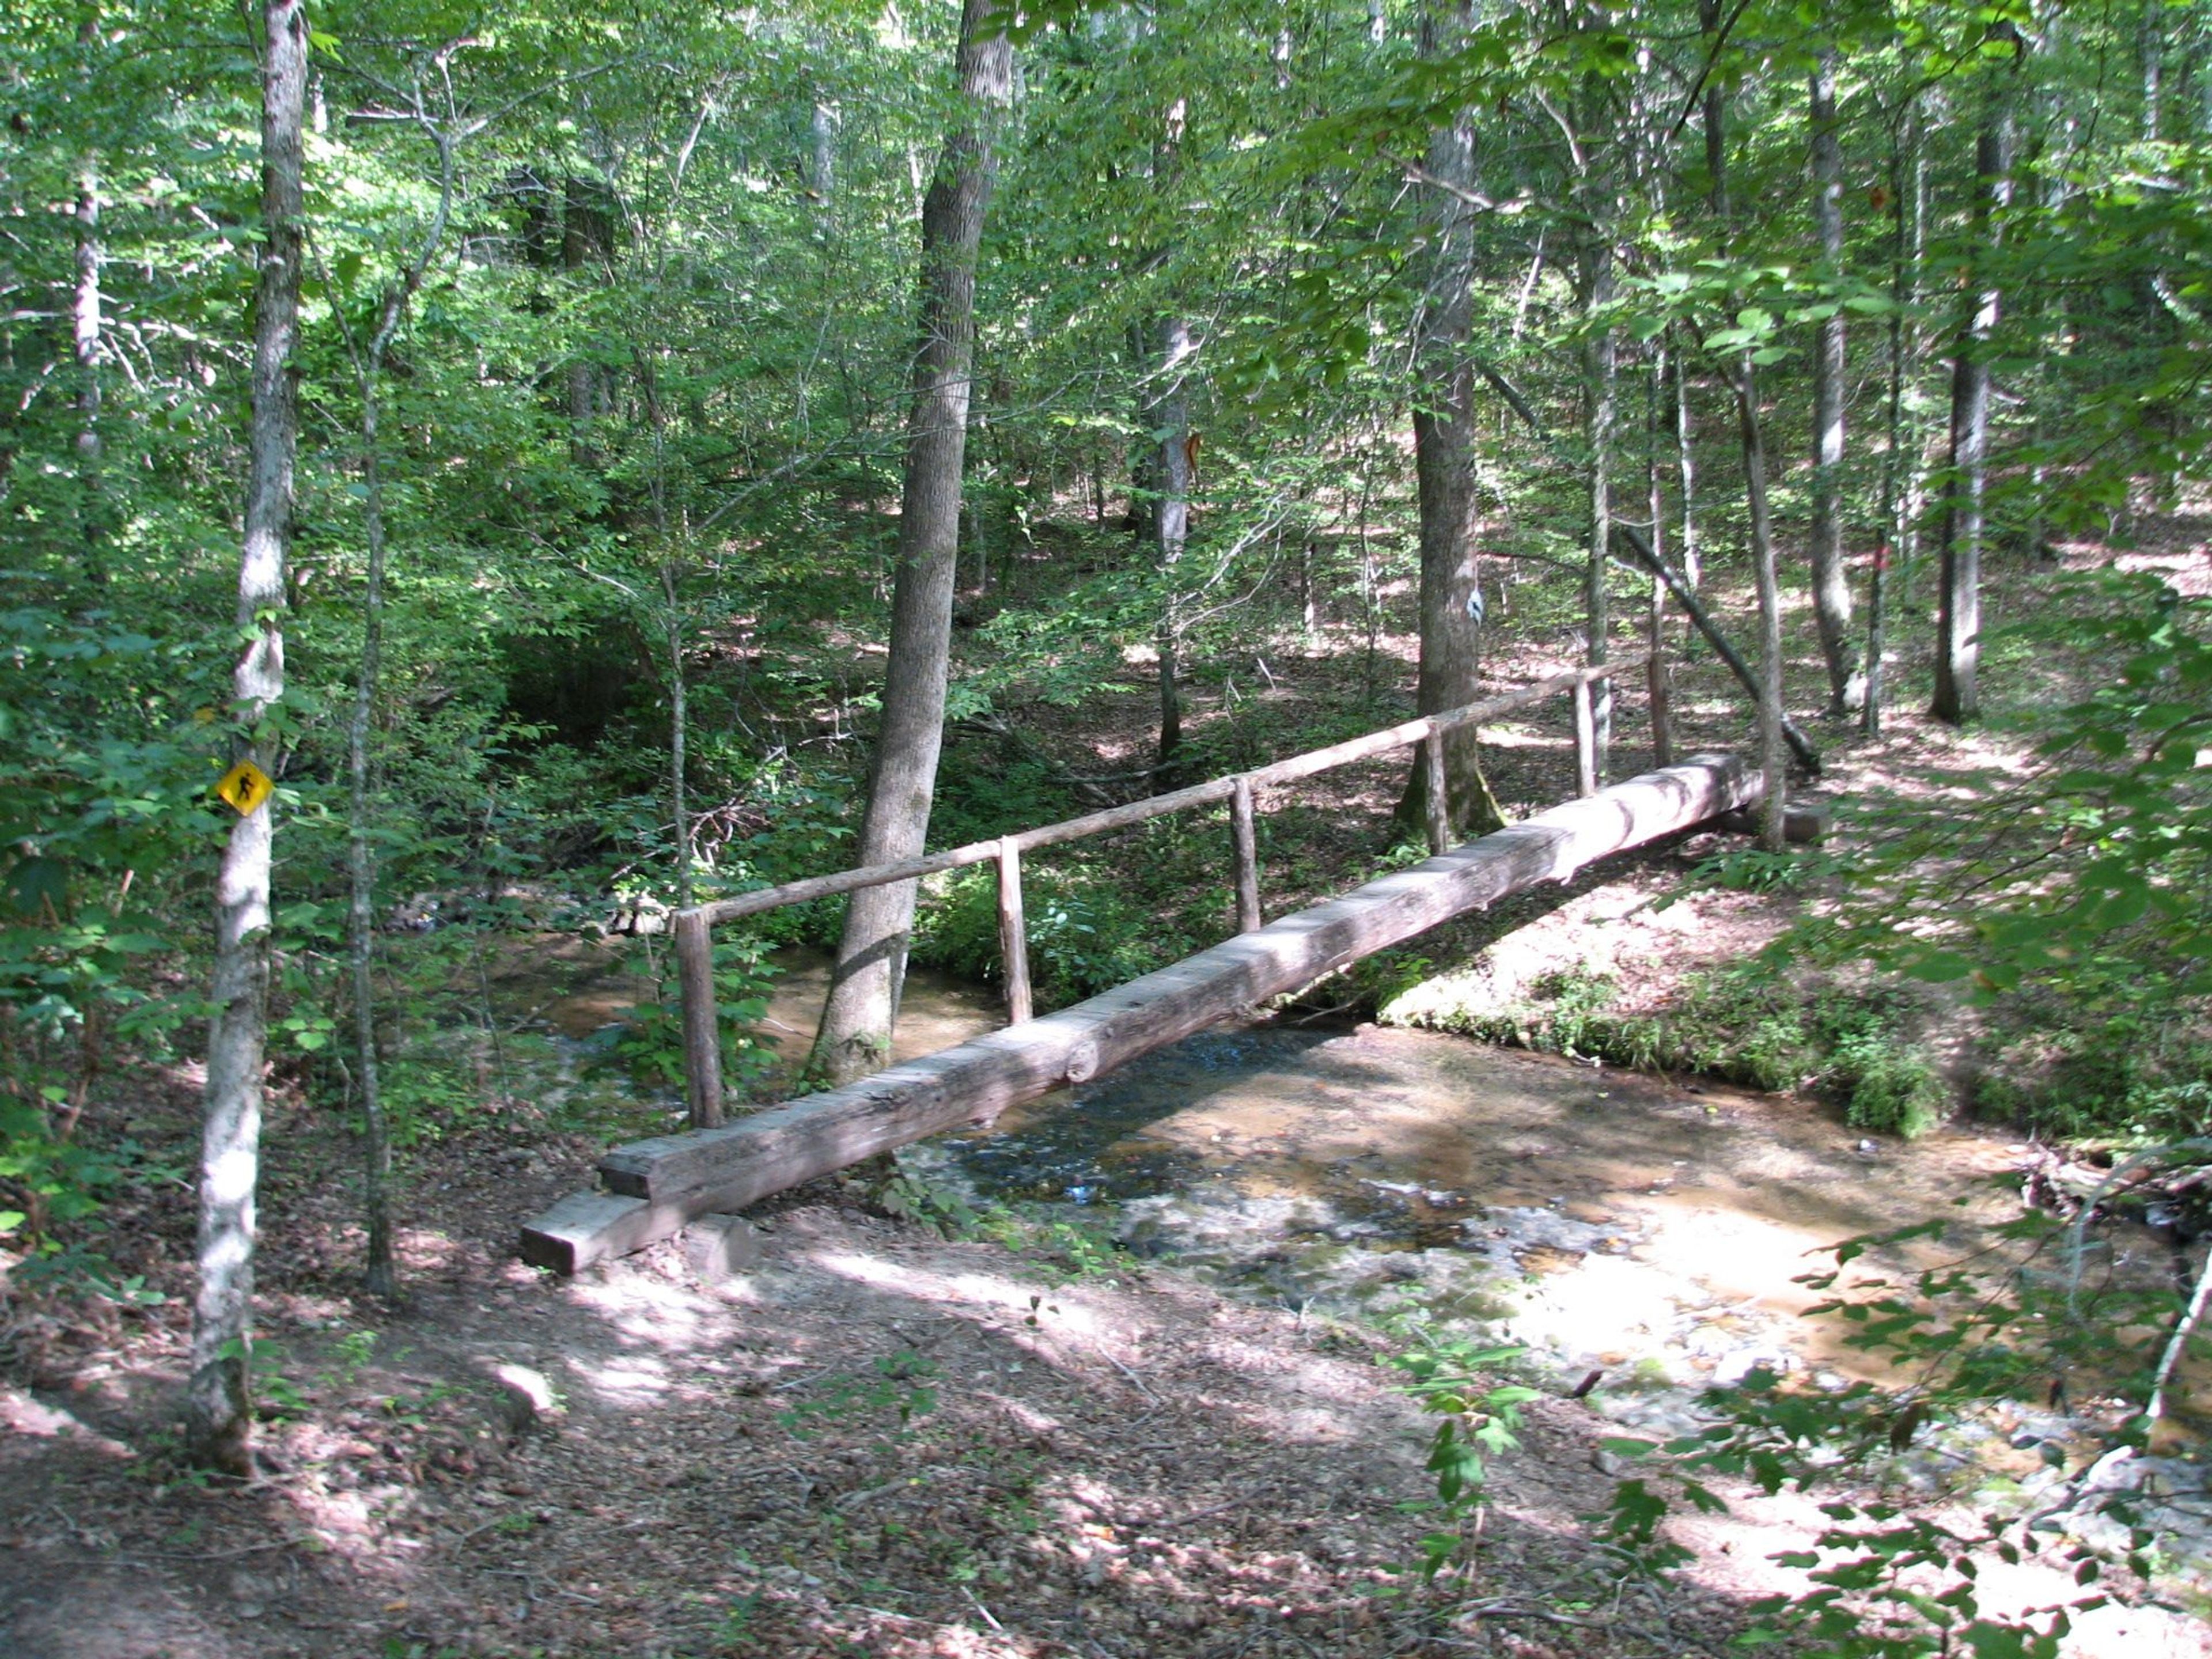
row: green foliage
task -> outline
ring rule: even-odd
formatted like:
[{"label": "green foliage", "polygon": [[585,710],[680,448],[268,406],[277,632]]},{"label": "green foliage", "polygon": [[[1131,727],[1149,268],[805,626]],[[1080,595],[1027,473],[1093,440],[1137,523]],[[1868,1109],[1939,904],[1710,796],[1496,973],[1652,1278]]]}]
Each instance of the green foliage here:
[{"label": "green foliage", "polygon": [[1518,1445],[1522,1405],[1542,1396],[1540,1391],[1524,1385],[1496,1382],[1493,1374],[1526,1352],[1516,1346],[1486,1347],[1458,1339],[1431,1341],[1393,1357],[1390,1362],[1411,1378],[1399,1389],[1416,1401],[1424,1413],[1440,1419],[1432,1433],[1425,1468],[1435,1478],[1437,1498],[1429,1508],[1438,1525],[1423,1538],[1418,1570],[1425,1582],[1432,1582],[1454,1563],[1471,1570],[1480,1518],[1486,1502],[1489,1462]]},{"label": "green foliage", "polygon": [[[766,959],[766,946],[759,938],[726,935],[716,939],[713,947],[716,1003],[720,1019],[721,1058],[726,1087],[742,1089],[774,1068],[775,1053],[752,1029],[766,1015],[776,972]],[[647,1088],[681,1088],[684,1075],[684,1048],[680,991],[672,973],[663,982],[659,1000],[634,1004],[602,1066],[617,1070]]]},{"label": "green foliage", "polygon": [[866,1414],[894,1413],[900,1435],[908,1429],[915,1418],[932,1413],[938,1401],[934,1381],[940,1370],[935,1362],[917,1352],[908,1350],[877,1358],[869,1376],[837,1375],[825,1381],[793,1407],[777,1414],[779,1423],[797,1439],[809,1438],[817,1422],[826,1419],[841,1421]]},{"label": "green foliage", "polygon": [[[1111,874],[1095,866],[1075,864],[1060,870],[1024,870],[1024,896],[1033,991],[1040,1010],[1064,1006],[1150,971],[1185,953],[1181,939],[1160,936],[1156,921]],[[994,870],[983,865],[927,881],[911,946],[913,960],[972,979],[1002,980]]]},{"label": "green foliage", "polygon": [[[1837,1269],[1799,1280],[1831,1295],[1809,1315],[1838,1322],[1845,1344],[1887,1363],[1904,1383],[1887,1389],[1863,1380],[1829,1390],[1756,1369],[1736,1386],[1708,1389],[1702,1402],[1717,1422],[1662,1447],[1623,1443],[1619,1450],[1648,1459],[1646,1472],[1618,1486],[1606,1521],[1609,1536],[1656,1567],[1684,1559],[1658,1533],[1676,1495],[1708,1511],[1723,1506],[1707,1482],[1715,1474],[1747,1480],[1766,1492],[1875,1481],[1923,1436],[1941,1434],[2006,1401],[2050,1402],[2115,1396],[2085,1452],[2046,1442],[2044,1461],[2070,1478],[2031,1500],[2002,1484],[1981,1492],[1972,1523],[1956,1519],[1963,1506],[1916,1508],[1898,1501],[1824,1501],[1828,1522],[1811,1551],[1779,1554],[1781,1564],[1809,1571],[1814,1592],[1757,1603],[1753,1641],[1790,1640],[1817,1654],[1857,1659],[1957,1652],[2054,1656],[2074,1613],[2101,1604],[2094,1589],[2068,1601],[1998,1620],[1983,1612],[1977,1584],[1980,1564],[2054,1551],[2081,1586],[2094,1586],[2103,1562],[2087,1545],[2063,1541],[2072,1506],[2107,1513],[2132,1528],[2128,1565],[2144,1574],[2149,1540],[2124,1492],[2100,1492],[2092,1475],[2109,1450],[2124,1459],[2147,1426],[2138,1417],[2181,1301],[2174,1288],[2083,1272],[2081,1235],[2032,1211],[2004,1231],[2009,1246],[1897,1279],[1843,1276],[1875,1250],[1921,1243],[1944,1232],[1942,1222],[1845,1241],[1832,1250]],[[1978,1478],[1971,1457],[1953,1462],[1960,1483]]]}]

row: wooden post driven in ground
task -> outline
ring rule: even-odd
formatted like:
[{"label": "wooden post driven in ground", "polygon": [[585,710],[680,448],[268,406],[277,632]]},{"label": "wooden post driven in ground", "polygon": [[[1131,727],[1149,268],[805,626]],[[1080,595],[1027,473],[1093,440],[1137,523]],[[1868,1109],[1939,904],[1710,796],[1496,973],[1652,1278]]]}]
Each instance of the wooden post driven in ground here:
[{"label": "wooden post driven in ground", "polygon": [[617,1147],[599,1164],[605,1191],[571,1195],[524,1228],[524,1259],[565,1273],[673,1235],[696,1215],[732,1212],[788,1187],[950,1127],[991,1122],[1005,1108],[1088,1079],[1468,912],[1545,881],[1565,881],[1593,860],[1692,827],[1746,804],[1757,787],[1734,756],[1705,756],[1618,784],[1275,921],[1083,1003],[724,1126]]},{"label": "wooden post driven in ground", "polygon": [[1238,776],[1231,802],[1231,823],[1235,871],[1237,927],[1239,933],[1252,933],[1262,926],[1257,874],[1255,792],[1249,775]]},{"label": "wooden post driven in ground", "polygon": [[1432,731],[1424,740],[1425,803],[1427,845],[1432,855],[1443,852],[1450,845],[1450,823],[1449,797],[1449,780],[1446,771],[1443,734]]},{"label": "wooden post driven in ground", "polygon": [[1015,838],[1001,838],[997,867],[999,927],[1005,974],[1005,991],[1010,1024],[1018,1025],[1031,1018],[1033,1008],[1026,937],[1019,847]]},{"label": "wooden post driven in ground", "polygon": [[1584,798],[1595,794],[1601,786],[1598,761],[1595,713],[1589,682],[1581,680],[1571,689],[1577,793]]},{"label": "wooden post driven in ground", "polygon": [[693,1128],[711,1128],[722,1123],[722,1085],[719,1039],[719,1008],[714,991],[711,939],[708,921],[699,910],[691,909],[678,912],[674,919],[674,939],[682,1000],[689,1121]]}]

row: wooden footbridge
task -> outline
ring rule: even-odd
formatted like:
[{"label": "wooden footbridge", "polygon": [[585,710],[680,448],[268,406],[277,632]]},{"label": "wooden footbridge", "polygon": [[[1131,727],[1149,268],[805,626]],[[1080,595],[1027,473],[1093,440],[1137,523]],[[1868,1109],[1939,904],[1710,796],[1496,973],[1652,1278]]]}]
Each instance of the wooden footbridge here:
[{"label": "wooden footbridge", "polygon": [[[528,1261],[567,1273],[678,1234],[699,1218],[726,1215],[782,1189],[951,1127],[988,1125],[1007,1107],[1091,1079],[1474,909],[1540,883],[1566,881],[1590,862],[1745,808],[1757,797],[1758,781],[1734,755],[1701,755],[1602,788],[1591,688],[1647,664],[1641,653],[1245,772],[1054,824],[910,860],[796,882],[678,912],[674,921],[685,1031],[690,1129],[614,1148],[600,1163],[601,1190],[569,1195],[523,1227],[520,1250]],[[839,1087],[724,1122],[709,929],[715,924],[787,905],[985,862],[996,863],[1009,1019],[1007,1027]],[[1224,801],[1230,802],[1239,933],[1211,949],[1045,1018],[1032,1018],[1020,875],[1024,853]],[[1268,923],[1261,915],[1254,827],[1259,790],[1420,744],[1426,750],[1428,860]],[[1563,696],[1573,703],[1578,797],[1456,848],[1449,848],[1443,748],[1447,734]],[[1668,750],[1662,676],[1653,675],[1655,747]]]}]

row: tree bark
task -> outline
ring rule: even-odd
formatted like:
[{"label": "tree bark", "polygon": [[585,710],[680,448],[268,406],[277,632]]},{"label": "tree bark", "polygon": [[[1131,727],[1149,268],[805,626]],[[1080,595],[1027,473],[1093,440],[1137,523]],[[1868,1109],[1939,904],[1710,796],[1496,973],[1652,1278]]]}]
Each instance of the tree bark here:
[{"label": "tree bark", "polygon": [[75,286],[72,299],[73,353],[77,375],[76,402],[79,424],[76,445],[82,531],[88,579],[96,586],[106,583],[106,524],[103,502],[100,367],[104,353],[104,313],[101,280],[104,252],[100,238],[100,193],[98,162],[89,157],[82,167],[76,210]]},{"label": "tree bark", "polygon": [[1759,840],[1765,851],[1778,853],[1784,850],[1788,751],[1785,736],[1780,598],[1768,496],[1765,454],[1755,366],[1747,350],[1738,357],[1735,386],[1760,628],[1761,656],[1758,702],[1758,729],[1761,782]]},{"label": "tree bark", "polygon": [[440,200],[431,225],[422,243],[382,297],[374,332],[364,346],[346,323],[343,307],[333,307],[353,362],[362,403],[363,519],[368,557],[362,607],[362,645],[348,733],[349,783],[349,966],[355,1018],[356,1088],[362,1107],[364,1131],[365,1285],[370,1294],[388,1298],[398,1291],[389,1199],[390,1140],[381,1094],[376,1036],[374,968],[375,858],[372,833],[370,733],[380,683],[388,542],[385,513],[380,428],[383,365],[412,295],[441,246],[449,218],[453,187],[453,140],[448,132],[435,127],[418,107],[418,124],[428,127],[440,161]]},{"label": "tree bark", "polygon": [[1161,592],[1157,639],[1159,714],[1155,783],[1159,787],[1173,787],[1173,765],[1182,744],[1182,714],[1178,678],[1183,606],[1177,585],[1188,531],[1189,501],[1194,474],[1186,365],[1194,348],[1187,319],[1171,315],[1159,324],[1158,390],[1150,414],[1156,441],[1154,471],[1157,489],[1152,514],[1154,555]]},{"label": "tree bark", "polygon": [[[1610,327],[1590,330],[1583,350],[1585,437],[1589,455],[1587,478],[1590,517],[1589,550],[1583,580],[1586,660],[1591,666],[1607,661],[1611,622],[1608,589],[1615,430],[1618,415],[1618,357],[1615,337]],[[1585,250],[1585,300],[1586,319],[1612,301],[1614,286],[1614,263],[1607,226],[1595,226]],[[1591,764],[1596,784],[1602,785],[1607,770],[1612,724],[1613,696],[1609,682],[1591,687]]]},{"label": "tree bark", "polygon": [[1979,588],[1992,381],[1991,343],[2002,312],[2002,289],[1983,280],[1984,254],[1994,248],[2002,231],[1997,216],[2011,200],[2014,124],[2008,85],[1992,86],[1976,148],[1977,188],[1967,284],[1969,297],[1954,341],[1948,460],[1941,538],[1941,574],[1933,716],[1952,725],[1963,725],[1978,718]]},{"label": "tree bark", "polygon": [[[967,123],[949,137],[923,207],[920,341],[915,363],[883,714],[872,764],[869,798],[855,854],[862,865],[912,856],[926,842],[942,733],[974,340],[974,287],[981,231],[996,170],[991,116],[1011,95],[1012,51],[1006,36],[990,33],[994,0],[965,0],[957,59]],[[839,1084],[880,1066],[889,1056],[916,893],[912,884],[856,893],[851,901],[809,1067],[817,1078]]]},{"label": "tree bark", "polygon": [[[1736,403],[1760,626],[1761,654],[1756,696],[1758,742],[1761,783],[1759,841],[1764,850],[1778,854],[1785,848],[1787,763],[1779,590],[1771,531],[1759,387],[1752,350],[1739,352],[1730,382]],[[1704,119],[1711,202],[1719,246],[1725,251],[1729,239],[1730,212],[1726,170],[1725,102],[1719,86],[1709,79],[1704,97]],[[1700,24],[1717,54],[1720,38],[1719,0],[1699,0]]]},{"label": "tree bark", "polygon": [[[1857,704],[1864,694],[1852,662],[1851,602],[1842,550],[1842,471],[1845,451],[1845,323],[1840,307],[1817,325],[1813,365],[1814,464],[1810,538],[1810,563],[1816,624],[1829,682],[1831,714],[1841,716]],[[1843,274],[1842,160],[1836,107],[1836,52],[1832,48],[1821,53],[1810,80],[1810,153],[1815,222],[1826,275],[1832,282]]]},{"label": "tree bark", "polygon": [[[1426,167],[1445,187],[1433,190],[1429,285],[1417,327],[1413,428],[1420,556],[1417,714],[1434,714],[1475,702],[1480,695],[1482,610],[1474,524],[1474,368],[1472,345],[1473,210],[1449,185],[1473,186],[1474,128],[1471,112],[1461,111],[1431,137]],[[1445,738],[1444,763],[1449,819],[1454,833],[1484,833],[1498,826],[1493,806],[1480,770],[1479,732],[1470,728]],[[1431,57],[1445,53],[1468,23],[1468,7],[1449,3],[1431,6],[1422,21],[1422,49]],[[1419,749],[1398,814],[1404,823],[1421,823],[1428,797],[1427,748]]]},{"label": "tree bark", "polygon": [[[1905,179],[1917,143],[1917,98],[1905,110],[1890,153],[1889,171],[1892,216],[1891,312],[1888,328],[1888,377],[1881,531],[1869,576],[1862,729],[1869,738],[1880,736],[1886,687],[1886,649],[1892,567],[1899,549],[1906,545],[1904,520],[1908,514],[1913,471],[1917,470],[1917,438],[1906,411],[1906,393],[1917,340],[1906,326],[1906,313],[1912,294],[1918,250],[1911,232],[1917,222]],[[1907,459],[1909,436],[1916,453]]]},{"label": "tree bark", "polygon": [[[196,1462],[241,1477],[252,1473],[250,1354],[262,1082],[268,980],[272,811],[266,800],[232,825],[218,876],[198,1237],[198,1276],[185,1414],[187,1446]],[[248,637],[233,672],[234,714],[245,732],[239,753],[274,775],[277,740],[261,728],[262,715],[284,692],[285,569],[291,534],[297,413],[294,362],[301,275],[303,192],[303,126],[308,31],[302,0],[264,0],[262,15],[262,241],[258,282],[246,491],[236,625]]]},{"label": "tree bark", "polygon": [[1680,496],[1680,567],[1688,585],[1693,591],[1702,586],[1702,544],[1698,533],[1695,502],[1694,417],[1690,398],[1686,353],[1680,349],[1671,325],[1666,337],[1673,371],[1674,433]]}]

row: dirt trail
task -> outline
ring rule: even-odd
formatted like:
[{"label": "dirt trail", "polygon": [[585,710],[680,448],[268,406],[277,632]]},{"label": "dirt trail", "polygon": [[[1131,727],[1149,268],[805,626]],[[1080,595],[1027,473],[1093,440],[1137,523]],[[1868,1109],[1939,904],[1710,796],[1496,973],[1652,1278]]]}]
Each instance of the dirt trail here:
[{"label": "dirt trail", "polygon": [[[711,1292],[662,1252],[566,1285],[509,1266],[422,1293],[407,1316],[382,1322],[368,1358],[338,1331],[284,1330],[307,1396],[269,1437],[275,1471],[244,1492],[179,1481],[149,1434],[174,1362],[149,1352],[8,1437],[0,1486],[0,1648],[15,1659],[184,1659],[380,1654],[1044,1656],[1723,1653],[1747,1597],[1790,1582],[1762,1558],[1792,1541],[1798,1516],[1766,1510],[1701,1528],[1709,1555],[1681,1582],[1642,1585],[1583,1540],[1577,1517],[1600,1505],[1611,1483],[1591,1466],[1601,1418],[1568,1400],[1538,1402],[1523,1449],[1502,1469],[1474,1593],[1456,1615],[1425,1595],[1385,1596],[1425,1523],[1395,1507],[1423,1494],[1421,1425],[1365,1339],[1319,1321],[1225,1299],[1181,1273],[1136,1266],[1072,1281],[1052,1261],[812,1203],[775,1217],[757,1271]],[[2205,1652],[2199,1633],[2165,1614],[2109,1613],[2087,1620],[2075,1652],[2136,1658]],[[2048,1575],[2021,1585],[2029,1596],[2058,1592]],[[1592,1609],[1563,1629],[1561,1603]]]}]

